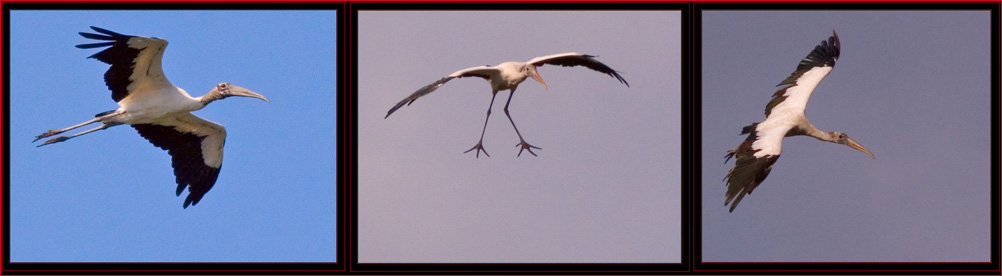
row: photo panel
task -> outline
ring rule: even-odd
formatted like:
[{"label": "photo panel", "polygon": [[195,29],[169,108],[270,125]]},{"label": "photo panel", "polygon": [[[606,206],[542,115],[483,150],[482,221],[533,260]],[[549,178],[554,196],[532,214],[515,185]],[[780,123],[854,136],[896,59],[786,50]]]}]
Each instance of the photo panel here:
[{"label": "photo panel", "polygon": [[[5,28],[10,54],[5,72],[9,73],[8,113],[8,207],[9,246],[4,265],[5,272],[47,270],[49,274],[123,270],[140,271],[284,270],[343,271],[340,235],[337,140],[316,138],[338,136],[337,96],[339,88],[339,4],[247,4],[219,10],[219,5],[144,3],[118,4],[77,4],[3,3],[9,25]],[[49,137],[37,137],[44,132],[90,120],[97,114],[110,127],[56,143],[44,144],[49,139],[77,134],[101,126],[101,121]]]},{"label": "photo panel", "polygon": [[[349,268],[356,271],[398,271],[453,270],[471,271],[634,270],[663,271],[683,269],[681,135],[682,114],[684,5],[650,5],[644,6],[586,5],[574,10],[558,10],[552,6],[487,4],[467,5],[368,5],[352,3],[356,27],[358,130],[356,257]],[[515,75],[516,95],[502,85],[493,100],[490,76]],[[520,152],[522,140],[533,146]]]},{"label": "photo panel", "polygon": [[696,187],[695,267],[697,271],[778,270],[838,271],[855,270],[998,270],[998,197],[997,146],[997,126],[998,82],[998,5],[902,5],[900,10],[861,5],[708,4],[699,2],[696,6],[696,65],[699,100],[701,186]]}]

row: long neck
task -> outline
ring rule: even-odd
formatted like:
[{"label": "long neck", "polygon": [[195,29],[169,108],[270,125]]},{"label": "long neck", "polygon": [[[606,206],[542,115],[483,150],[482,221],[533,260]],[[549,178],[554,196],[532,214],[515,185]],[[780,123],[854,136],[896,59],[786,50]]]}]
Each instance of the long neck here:
[{"label": "long neck", "polygon": [[226,95],[224,95],[214,88],[213,90],[206,94],[200,97],[199,96],[199,100],[203,105],[203,106],[207,105],[212,102],[216,100],[222,99],[226,97]]},{"label": "long neck", "polygon": [[838,143],[838,139],[837,137],[838,135],[834,132],[823,132],[812,127],[813,131],[809,132],[809,136],[816,138],[820,140],[829,142]]},{"label": "long neck", "polygon": [[151,99],[149,100],[157,102],[163,107],[171,112],[180,111],[194,111],[202,109],[205,105],[201,97],[192,97],[184,90],[175,86],[171,88],[164,88],[167,90],[155,92],[150,95],[156,99]]},{"label": "long neck", "polygon": [[818,129],[812,124],[808,121],[805,125],[798,128],[805,135],[824,141],[833,142],[837,142],[837,135],[832,132],[825,132]]}]

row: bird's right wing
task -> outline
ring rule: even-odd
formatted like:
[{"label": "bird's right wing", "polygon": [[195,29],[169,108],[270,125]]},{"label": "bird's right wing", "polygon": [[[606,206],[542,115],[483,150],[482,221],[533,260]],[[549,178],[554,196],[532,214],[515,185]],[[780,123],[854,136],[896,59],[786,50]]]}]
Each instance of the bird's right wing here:
[{"label": "bird's right wing", "polygon": [[479,77],[490,80],[491,76],[494,76],[498,74],[498,70],[494,67],[486,66],[478,66],[457,71],[432,83],[421,88],[414,92],[409,96],[399,102],[389,110],[384,119],[401,107],[413,103],[418,98],[428,94],[434,91],[449,81],[455,78],[470,77]]},{"label": "bird's right wing", "polygon": [[782,140],[790,127],[764,127],[759,122],[743,128],[742,134],[748,134],[747,138],[735,149],[729,150],[725,162],[734,156],[736,160],[735,166],[730,170],[725,178],[727,182],[727,189],[725,201],[725,206],[733,202],[728,211],[733,211],[746,194],[750,194],[769,174],[772,166],[780,156]]}]

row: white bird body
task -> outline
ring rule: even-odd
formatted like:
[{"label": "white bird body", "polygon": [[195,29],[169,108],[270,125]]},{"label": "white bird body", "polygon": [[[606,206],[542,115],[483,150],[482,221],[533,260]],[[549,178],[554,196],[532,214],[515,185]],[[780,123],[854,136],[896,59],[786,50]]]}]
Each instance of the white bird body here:
[{"label": "white bird body", "polygon": [[264,96],[235,85],[221,83],[203,96],[193,98],[184,90],[170,83],[164,74],[161,66],[163,54],[168,42],[158,38],[123,35],[96,27],[90,27],[101,34],[79,33],[83,37],[106,42],[76,45],[83,49],[109,47],[90,57],[111,65],[103,78],[119,108],[98,114],[91,120],[67,128],[50,130],[37,136],[35,141],[96,122],[103,123],[99,127],[69,136],[59,136],[46,141],[38,147],[61,142],[96,131],[123,124],[129,124],[154,145],[167,151],[171,156],[177,183],[177,196],[187,187],[189,192],[183,206],[195,205],[214,184],[221,168],[226,132],[222,125],[197,117],[189,112],[202,109],[210,102],[232,96],[253,97],[268,101]]},{"label": "white bird body", "polygon": [[547,86],[535,68],[547,64],[566,66],[584,66],[588,68],[608,75],[615,78],[625,85],[630,86],[616,71],[596,60],[590,55],[570,52],[534,58],[527,62],[508,61],[495,66],[478,66],[457,71],[417,90],[407,97],[399,102],[389,110],[384,118],[386,118],[402,106],[411,104],[418,98],[434,91],[452,79],[466,77],[479,77],[488,81],[492,90],[492,99],[487,114],[480,141],[477,145],[466,152],[477,149],[477,158],[482,150],[486,154],[482,146],[483,135],[486,128],[486,124],[489,119],[494,98],[499,91],[510,90],[509,97],[504,109],[506,114],[513,126],[521,141],[517,146],[521,147],[519,154],[524,150],[528,150],[531,154],[536,155],[531,149],[541,149],[525,142],[514,123],[508,111],[510,101],[518,85],[530,77],[541,83],[546,90]]},{"label": "white bird body", "polygon": [[806,106],[814,90],[831,71],[840,54],[840,42],[834,31],[832,37],[818,45],[808,56],[801,61],[794,73],[779,84],[781,88],[773,95],[773,99],[766,106],[766,120],[744,127],[741,133],[749,135],[738,147],[728,151],[725,162],[733,157],[737,158],[734,166],[725,177],[728,187],[725,200],[725,206],[733,201],[729,211],[734,210],[744,196],[751,193],[768,175],[774,163],[782,153],[782,142],[784,137],[803,135],[810,136],[820,140],[846,145],[863,152],[873,157],[872,153],[842,132],[823,132],[811,124],[805,114]]},{"label": "white bird body", "polygon": [[172,113],[195,111],[199,110],[205,106],[199,99],[191,97],[186,91],[175,86],[145,92],[141,95],[131,94],[117,104],[120,106],[119,111],[124,111],[120,119],[119,123],[132,124],[151,123],[162,117]]},{"label": "white bird body", "polygon": [[493,77],[489,78],[492,86],[492,89],[498,91],[509,90],[517,87],[521,83],[529,77],[529,75],[524,68],[526,63],[510,61],[499,64],[496,68],[498,70],[490,70],[490,74],[495,75],[499,74],[501,77]]},{"label": "white bird body", "polygon": [[[756,126],[756,130],[762,138],[753,142],[753,148],[762,150],[755,152],[754,157],[763,157],[767,155],[779,155],[782,151],[781,147],[782,139],[789,136],[804,135],[810,129],[815,129],[805,115],[806,106],[814,90],[827,75],[832,71],[833,67],[818,67],[804,73],[796,81],[796,85],[788,88],[782,96],[787,98],[770,109],[767,115],[767,119]],[[810,126],[804,129],[798,126]]]}]

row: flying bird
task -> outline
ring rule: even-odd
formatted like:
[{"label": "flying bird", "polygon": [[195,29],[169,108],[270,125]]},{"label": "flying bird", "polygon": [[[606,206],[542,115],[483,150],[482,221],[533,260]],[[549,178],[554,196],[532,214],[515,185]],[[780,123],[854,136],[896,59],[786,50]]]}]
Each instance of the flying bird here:
[{"label": "flying bird", "polygon": [[119,108],[97,114],[95,118],[66,128],[50,130],[37,136],[33,142],[93,123],[102,123],[98,127],[68,136],[61,136],[45,140],[39,147],[61,142],[96,131],[123,124],[130,125],[155,146],[167,151],[171,156],[177,184],[176,195],[180,195],[187,186],[189,192],[183,204],[184,208],[197,204],[216,182],[221,166],[226,132],[222,125],[197,117],[189,112],[202,109],[211,102],[232,96],[252,97],[270,102],[266,97],[245,88],[223,82],[201,97],[192,97],[184,90],[169,82],[163,72],[161,65],[162,57],[168,42],[160,38],[124,35],[104,29],[91,26],[93,30],[101,34],[79,32],[81,36],[103,42],[75,45],[82,49],[109,47],[89,57],[111,65],[104,75],[104,80]]},{"label": "flying bird", "polygon": [[750,194],[768,175],[772,166],[780,156],[783,137],[805,135],[824,141],[845,145],[874,157],[870,151],[842,132],[823,132],[812,125],[805,115],[805,109],[812,92],[817,86],[831,71],[840,53],[840,41],[834,30],[832,36],[815,47],[813,51],[801,61],[794,72],[777,86],[781,87],[773,96],[772,100],[767,105],[765,110],[766,120],[743,128],[741,134],[748,134],[747,138],[736,148],[726,151],[725,163],[732,157],[736,158],[735,166],[730,170],[725,178],[728,188],[726,193],[725,206],[733,202],[728,211],[732,212],[746,194]]},{"label": "flying bird", "polygon": [[541,148],[528,144],[519,132],[508,111],[509,104],[518,85],[530,77],[542,84],[544,89],[548,89],[546,84],[537,71],[537,67],[547,64],[567,67],[582,66],[608,75],[615,78],[629,88],[627,81],[610,67],[594,59],[595,56],[571,52],[538,57],[534,58],[526,62],[511,61],[502,63],[496,66],[483,66],[473,67],[457,71],[415,91],[409,96],[399,102],[388,111],[384,119],[403,106],[411,104],[418,98],[434,91],[452,79],[467,77],[477,77],[485,79],[490,83],[492,90],[492,99],[488,109],[480,140],[475,146],[463,153],[477,150],[476,158],[482,150],[489,158],[489,155],[482,145],[483,138],[496,94],[500,91],[510,90],[509,97],[505,106],[504,111],[520,139],[520,143],[516,144],[516,147],[521,147],[518,154],[519,157],[523,150],[528,150],[532,155],[537,156],[532,150]]}]

